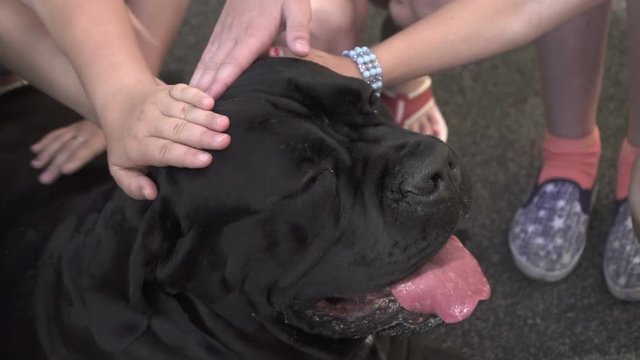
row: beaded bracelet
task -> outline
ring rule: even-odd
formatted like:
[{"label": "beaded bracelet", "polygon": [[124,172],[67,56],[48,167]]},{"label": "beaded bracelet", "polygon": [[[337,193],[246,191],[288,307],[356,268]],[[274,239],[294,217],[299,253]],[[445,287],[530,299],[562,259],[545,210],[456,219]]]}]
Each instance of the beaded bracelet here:
[{"label": "beaded bracelet", "polygon": [[365,46],[361,47],[356,47],[351,50],[346,50],[342,52],[342,56],[350,58],[357,66],[364,81],[365,81],[379,94],[382,89],[383,84],[382,69],[376,56],[368,47]]}]

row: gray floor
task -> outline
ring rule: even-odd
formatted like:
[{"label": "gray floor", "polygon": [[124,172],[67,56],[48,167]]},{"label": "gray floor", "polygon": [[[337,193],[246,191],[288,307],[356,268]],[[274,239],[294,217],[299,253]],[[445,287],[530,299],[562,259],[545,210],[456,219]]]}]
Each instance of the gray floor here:
[{"label": "gray floor", "polygon": [[[507,233],[512,216],[530,188],[540,163],[540,146],[543,127],[543,113],[534,48],[528,47],[485,61],[434,75],[436,96],[450,126],[450,144],[459,152],[471,174],[474,184],[474,203],[468,226],[469,248],[477,256],[493,287],[493,299],[481,305],[471,319],[460,324],[440,329],[424,336],[425,341],[475,359],[640,359],[640,304],[630,304],[617,301],[606,290],[601,271],[603,246],[611,221],[617,152],[626,128],[625,38],[624,18],[619,10],[613,14],[606,75],[599,119],[604,149],[598,180],[600,189],[592,216],[587,247],[577,270],[564,281],[556,284],[543,284],[530,281],[518,272],[511,260],[507,244]],[[220,10],[220,1],[194,0],[186,22],[164,68],[163,74],[173,80],[187,81]],[[372,42],[381,13],[375,12],[367,38]]]}]

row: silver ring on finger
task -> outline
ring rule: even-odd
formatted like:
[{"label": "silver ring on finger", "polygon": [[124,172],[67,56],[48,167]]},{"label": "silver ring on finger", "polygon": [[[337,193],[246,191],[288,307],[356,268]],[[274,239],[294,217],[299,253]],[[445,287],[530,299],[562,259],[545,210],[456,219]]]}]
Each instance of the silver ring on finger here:
[{"label": "silver ring on finger", "polygon": [[74,134],[73,139],[77,141],[81,144],[85,142],[86,140],[85,138],[80,135],[75,135]]}]

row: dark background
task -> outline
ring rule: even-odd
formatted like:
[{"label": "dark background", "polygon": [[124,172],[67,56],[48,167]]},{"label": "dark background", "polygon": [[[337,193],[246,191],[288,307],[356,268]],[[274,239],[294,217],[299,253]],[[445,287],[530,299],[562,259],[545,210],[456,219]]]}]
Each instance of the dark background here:
[{"label": "dark background", "polygon": [[[617,300],[607,292],[602,273],[602,256],[607,233],[612,221],[617,153],[626,130],[626,45],[624,5],[617,0],[612,13],[605,79],[598,120],[602,136],[603,150],[598,178],[599,190],[590,223],[587,245],[582,259],[572,275],[556,284],[537,283],[527,279],[514,267],[508,248],[507,237],[512,216],[528,193],[540,164],[540,149],[543,130],[543,110],[534,48],[530,46],[484,61],[433,75],[437,100],[450,128],[450,143],[462,158],[473,180],[473,205],[467,228],[467,246],[477,257],[492,285],[493,293],[491,300],[481,304],[472,317],[463,323],[439,329],[422,337],[425,342],[476,359],[640,359],[640,303],[625,303]],[[195,0],[163,70],[163,76],[174,81],[187,81],[209,36],[221,6],[221,1]],[[0,117],[43,117],[37,127],[47,128],[47,120],[66,121],[76,120],[76,116],[34,91],[20,90],[0,98]],[[368,28],[367,42],[375,41],[383,12],[373,11]],[[34,132],[24,131],[26,144],[34,136]],[[0,147],[3,156],[14,150]],[[10,178],[10,169],[5,169],[4,180]]]}]

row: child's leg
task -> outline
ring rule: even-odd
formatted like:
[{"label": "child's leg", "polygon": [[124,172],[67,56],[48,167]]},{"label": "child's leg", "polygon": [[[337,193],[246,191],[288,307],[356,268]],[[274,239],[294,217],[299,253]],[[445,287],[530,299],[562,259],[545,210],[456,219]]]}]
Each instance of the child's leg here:
[{"label": "child's leg", "polygon": [[[420,133],[432,135],[446,141],[448,134],[448,129],[445,121],[433,97],[431,88],[432,82],[428,75],[385,89],[382,98],[390,109],[395,122],[408,129]],[[401,29],[409,26],[422,18],[431,14],[451,0],[391,0],[386,2],[389,12],[389,18],[384,22],[381,34],[383,39],[392,36]],[[377,5],[384,5],[382,1],[377,1]]]},{"label": "child's leg", "polygon": [[130,10],[130,15],[143,54],[153,73],[158,74],[164,58],[174,39],[177,34],[187,9],[191,0],[164,0],[160,1],[138,0],[127,0],[126,2]]},{"label": "child's leg", "polygon": [[[0,1],[0,61],[12,70],[55,98],[89,118],[95,118],[95,113],[85,94],[72,66],[50,36],[45,28],[32,11],[17,0]],[[130,1],[132,21],[139,39],[141,48],[152,70],[158,71],[163,57],[175,34],[188,4],[188,0],[145,1]]]},{"label": "child's leg", "polygon": [[[640,164],[633,169],[633,164],[640,152],[640,95],[640,72],[637,67],[640,62],[640,27],[638,23],[640,19],[640,4],[636,1],[627,1],[628,29],[629,107],[629,120],[627,136],[620,150],[618,165],[616,196],[618,203],[616,216],[608,236],[604,254],[604,260],[603,264],[605,279],[610,292],[619,299],[631,301],[640,301],[640,243],[636,234],[640,231],[637,227],[640,214]],[[635,224],[636,232],[632,229]]]},{"label": "child's leg", "polygon": [[[640,147],[640,69],[637,64],[640,64],[640,22],[640,4],[636,1],[628,1],[627,5],[628,19],[628,50],[629,98],[628,102],[629,106],[629,119],[627,137],[629,143],[633,146]],[[631,176],[629,188],[629,199],[636,228],[636,234],[640,234],[640,159],[636,155],[635,164],[631,172]]]},{"label": "child's leg", "polygon": [[352,48],[360,42],[366,20],[368,8],[367,0],[311,0],[312,11],[311,30],[311,47],[333,54],[340,54],[343,50]]},{"label": "child's leg", "polygon": [[640,66],[640,23],[640,4],[636,1],[628,1],[627,5],[628,21],[627,25],[628,43],[628,71],[629,91],[628,108],[629,110],[627,135],[621,149],[618,164],[618,172],[616,194],[616,199],[625,199],[627,195],[630,183],[632,163],[640,150]]},{"label": "child's leg", "polygon": [[[310,26],[311,32],[311,47],[335,55],[340,54],[343,50],[352,48],[358,44],[362,35],[366,21],[368,6],[368,0],[311,0],[312,17]],[[282,46],[287,46],[284,38],[284,34],[280,34],[273,45]]]},{"label": "child's leg", "polygon": [[95,112],[84,92],[77,76],[71,65],[62,52],[55,44],[42,24],[31,10],[16,0],[5,0],[0,3],[0,61],[9,69],[71,108],[86,116],[95,118]]},{"label": "child's leg", "polygon": [[538,179],[538,185],[552,178],[561,178],[575,181],[584,189],[591,189],[595,182],[600,154],[600,145],[596,125],[596,117],[601,89],[607,34],[610,3],[607,2],[562,25],[557,29],[542,36],[538,42],[538,50],[542,81],[542,91],[545,108],[547,131],[544,143],[544,160],[542,169]]},{"label": "child's leg", "polygon": [[[35,85],[85,116],[95,119],[94,111],[73,68],[35,15],[18,1],[8,0],[0,4],[0,60],[7,64]],[[39,178],[42,183],[52,183],[62,173],[73,173],[104,150],[105,144],[103,136],[95,123],[85,121],[53,131],[31,147],[38,156],[31,163],[36,168],[46,168]],[[173,40],[189,2],[188,0],[168,0],[161,3],[141,0],[128,1],[132,23],[139,41],[141,50],[152,72],[157,75],[167,50]]]},{"label": "child's leg", "polygon": [[557,281],[563,279],[575,268],[585,246],[590,204],[600,156],[599,134],[595,125],[597,108],[603,70],[607,23],[610,3],[606,3],[580,15],[543,36],[538,43],[545,104],[547,131],[544,141],[544,159],[538,182],[526,204],[518,210],[513,221],[509,237],[509,245],[515,262],[523,273],[534,279],[548,281]]}]

